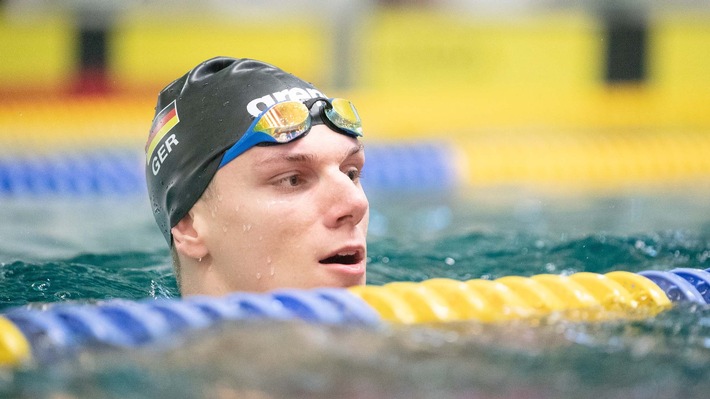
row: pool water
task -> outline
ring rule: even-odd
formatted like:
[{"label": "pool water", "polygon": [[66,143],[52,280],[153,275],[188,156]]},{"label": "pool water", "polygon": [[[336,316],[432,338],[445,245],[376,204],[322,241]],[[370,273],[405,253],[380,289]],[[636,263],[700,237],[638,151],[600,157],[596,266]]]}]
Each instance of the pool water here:
[{"label": "pool water", "polygon": [[[435,398],[705,398],[710,387],[710,307],[682,304],[649,320],[573,323],[553,316],[494,325],[469,322],[412,326],[383,326],[377,329],[314,325],[303,322],[233,322],[137,350],[87,349],[79,355],[48,364],[34,364],[18,370],[0,370],[0,397],[152,397],[269,398],[274,397]],[[710,216],[707,211],[709,184],[697,183],[660,189],[607,193],[554,193],[520,187],[441,192],[437,194],[370,195],[372,209],[368,253],[368,283],[373,284],[447,277],[461,280],[550,273],[668,270],[678,267],[710,268]],[[68,301],[84,302],[114,298],[140,299],[178,297],[167,250],[142,194],[115,198],[80,198],[4,199],[0,214],[0,311],[14,307]]]}]

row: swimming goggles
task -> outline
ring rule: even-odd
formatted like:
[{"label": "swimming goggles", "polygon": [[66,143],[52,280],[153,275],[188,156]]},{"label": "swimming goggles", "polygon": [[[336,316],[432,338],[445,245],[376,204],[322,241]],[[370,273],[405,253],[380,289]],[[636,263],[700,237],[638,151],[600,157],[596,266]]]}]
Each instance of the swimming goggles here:
[{"label": "swimming goggles", "polygon": [[[321,123],[340,133],[356,138],[362,136],[362,126],[360,117],[354,105],[348,100],[340,98],[315,98],[304,102],[296,101],[286,101],[274,104],[259,114],[239,140],[226,151],[218,168],[222,167],[249,149],[260,144],[281,144],[290,142],[307,134],[313,125]],[[323,106],[315,107],[318,102],[323,102]]]}]

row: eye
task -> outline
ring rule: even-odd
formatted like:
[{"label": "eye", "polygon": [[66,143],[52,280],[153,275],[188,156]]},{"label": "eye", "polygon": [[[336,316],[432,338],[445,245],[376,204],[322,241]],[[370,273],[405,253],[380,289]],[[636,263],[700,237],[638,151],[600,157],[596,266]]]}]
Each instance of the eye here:
[{"label": "eye", "polygon": [[299,176],[295,175],[291,176],[290,176],[285,179],[289,186],[296,186],[300,184],[301,180],[301,179]]},{"label": "eye", "polygon": [[361,177],[361,170],[357,168],[351,168],[346,171],[346,175],[353,181],[355,182],[356,181]]},{"label": "eye", "polygon": [[292,174],[294,175],[289,175],[281,178],[276,181],[275,185],[282,187],[289,188],[297,187],[303,184],[305,180],[301,176],[297,174]]}]

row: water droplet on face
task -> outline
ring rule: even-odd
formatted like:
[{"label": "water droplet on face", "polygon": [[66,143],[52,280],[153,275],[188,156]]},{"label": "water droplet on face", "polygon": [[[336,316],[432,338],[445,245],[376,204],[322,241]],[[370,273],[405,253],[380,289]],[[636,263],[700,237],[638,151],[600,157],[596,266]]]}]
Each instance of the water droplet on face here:
[{"label": "water droplet on face", "polygon": [[228,229],[226,225],[224,225],[222,229],[224,233],[226,233]]},{"label": "water droplet on face", "polygon": [[271,264],[272,262],[272,260],[270,256],[267,256],[266,260],[267,264]]},{"label": "water droplet on face", "polygon": [[261,278],[261,273],[259,272],[257,272],[256,275],[257,280],[260,280]]},{"label": "water droplet on face", "polygon": [[272,264],[270,268],[270,276],[274,276],[275,274],[275,266]]},{"label": "water droplet on face", "polygon": [[238,205],[234,208],[235,212],[239,212],[240,208],[240,206]]},{"label": "water droplet on face", "polygon": [[244,232],[249,231],[251,230],[252,226],[251,224],[246,224],[248,225],[243,225],[243,230]]}]

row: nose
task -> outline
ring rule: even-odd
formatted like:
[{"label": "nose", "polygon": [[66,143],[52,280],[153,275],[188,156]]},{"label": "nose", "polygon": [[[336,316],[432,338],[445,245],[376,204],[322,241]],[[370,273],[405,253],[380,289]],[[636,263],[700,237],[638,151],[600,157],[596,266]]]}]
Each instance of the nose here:
[{"label": "nose", "polygon": [[358,225],[366,215],[369,208],[369,203],[361,185],[356,183],[339,170],[333,174],[332,184],[328,184],[324,213],[326,216],[326,226],[330,228],[337,228],[343,225]]}]

